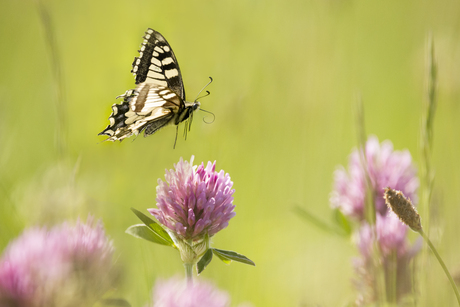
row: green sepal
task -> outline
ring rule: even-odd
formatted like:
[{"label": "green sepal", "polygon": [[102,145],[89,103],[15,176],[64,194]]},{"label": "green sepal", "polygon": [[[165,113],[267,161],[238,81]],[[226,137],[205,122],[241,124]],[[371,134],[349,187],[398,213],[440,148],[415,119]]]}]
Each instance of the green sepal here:
[{"label": "green sepal", "polygon": [[125,232],[135,237],[144,239],[151,242],[163,245],[170,246],[169,242],[165,241],[162,237],[159,236],[147,226],[143,224],[137,224],[129,227]]},{"label": "green sepal", "polygon": [[142,222],[148,227],[159,237],[164,241],[166,242],[166,244],[162,243],[159,244],[168,245],[174,247],[175,247],[175,245],[172,239],[168,233],[156,222],[152,219],[141,212],[133,208],[131,208],[131,209]]},{"label": "green sepal", "polygon": [[212,261],[213,253],[212,249],[208,249],[198,262],[196,268],[197,266],[197,273],[198,275],[206,268],[208,264]]},{"label": "green sepal", "polygon": [[223,250],[212,248],[212,252],[221,259],[224,263],[229,264],[232,262],[230,261],[235,261],[250,265],[255,266],[255,263],[251,260],[245,256],[232,251]]}]

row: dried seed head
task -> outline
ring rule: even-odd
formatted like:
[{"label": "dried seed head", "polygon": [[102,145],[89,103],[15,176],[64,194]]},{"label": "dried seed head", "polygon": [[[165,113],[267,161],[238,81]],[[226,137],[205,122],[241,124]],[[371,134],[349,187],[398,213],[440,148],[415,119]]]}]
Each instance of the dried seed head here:
[{"label": "dried seed head", "polygon": [[419,232],[422,230],[421,221],[420,215],[419,215],[409,199],[405,197],[401,191],[397,191],[387,187],[385,189],[384,198],[387,205],[389,209],[393,211],[399,218],[402,222],[408,226],[414,231]]}]

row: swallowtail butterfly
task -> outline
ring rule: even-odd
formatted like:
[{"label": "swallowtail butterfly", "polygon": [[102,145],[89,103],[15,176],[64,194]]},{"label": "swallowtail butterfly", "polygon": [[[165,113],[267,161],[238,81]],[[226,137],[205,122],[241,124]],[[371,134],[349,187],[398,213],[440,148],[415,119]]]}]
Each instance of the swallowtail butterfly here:
[{"label": "swallowtail butterfly", "polygon": [[172,49],[164,37],[158,32],[149,28],[145,33],[144,39],[138,56],[134,60],[131,71],[135,76],[137,87],[120,96],[123,100],[121,104],[115,104],[111,107],[113,111],[109,119],[110,125],[98,135],[108,135],[110,141],[122,140],[134,134],[137,135],[143,131],[145,137],[150,135],[169,124],[176,124],[176,140],[178,124],[186,120],[185,131],[190,128],[193,112],[200,107],[200,102],[186,102],[185,93],[180,69]]}]

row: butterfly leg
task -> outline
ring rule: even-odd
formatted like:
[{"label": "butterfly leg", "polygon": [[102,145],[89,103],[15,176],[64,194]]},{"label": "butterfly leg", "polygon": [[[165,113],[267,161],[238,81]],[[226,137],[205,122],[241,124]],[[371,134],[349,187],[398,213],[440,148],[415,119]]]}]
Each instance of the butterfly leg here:
[{"label": "butterfly leg", "polygon": [[173,148],[174,150],[176,145],[178,134],[178,127],[180,126],[176,125],[176,133],[175,140]]}]

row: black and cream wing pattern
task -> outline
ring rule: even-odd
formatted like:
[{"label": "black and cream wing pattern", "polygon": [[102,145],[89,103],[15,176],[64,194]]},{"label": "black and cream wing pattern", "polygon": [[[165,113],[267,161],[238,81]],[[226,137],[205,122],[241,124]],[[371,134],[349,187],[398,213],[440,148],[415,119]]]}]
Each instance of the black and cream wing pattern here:
[{"label": "black and cream wing pattern", "polygon": [[112,113],[109,118],[110,124],[98,135],[106,135],[110,137],[105,140],[120,141],[132,135],[137,135],[143,131],[145,136],[151,135],[164,126],[171,124],[178,125],[183,121],[191,118],[193,112],[199,108],[199,102],[186,102],[185,92],[179,65],[172,49],[164,37],[158,32],[149,28],[145,33],[139,54],[134,60],[131,71],[135,76],[136,89],[127,90],[125,94],[118,96],[124,99],[120,104],[113,104]]}]

